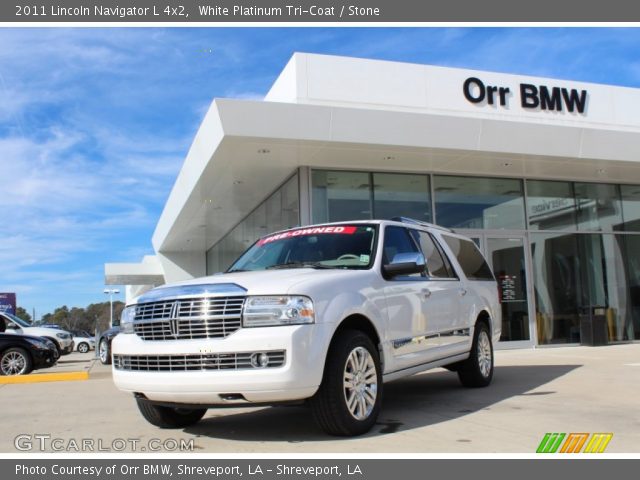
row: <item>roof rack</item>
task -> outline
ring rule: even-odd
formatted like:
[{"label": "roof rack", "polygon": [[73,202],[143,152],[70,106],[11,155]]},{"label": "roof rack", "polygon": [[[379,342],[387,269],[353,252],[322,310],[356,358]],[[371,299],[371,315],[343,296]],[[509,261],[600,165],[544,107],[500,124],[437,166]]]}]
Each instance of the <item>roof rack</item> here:
[{"label": "roof rack", "polygon": [[411,224],[423,226],[437,229],[453,233],[451,229],[434,224],[406,217],[401,216],[397,216],[390,219],[390,220],[398,222]]}]

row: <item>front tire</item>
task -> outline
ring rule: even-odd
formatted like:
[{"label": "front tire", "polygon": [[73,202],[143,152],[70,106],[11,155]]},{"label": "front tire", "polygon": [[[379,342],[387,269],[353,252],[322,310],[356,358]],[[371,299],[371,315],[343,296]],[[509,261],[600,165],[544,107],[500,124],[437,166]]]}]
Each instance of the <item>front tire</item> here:
[{"label": "front tire", "polygon": [[328,352],[323,379],[318,391],[310,401],[314,419],[327,434],[339,436],[356,436],[368,432],[376,422],[381,407],[382,395],[382,377],[378,350],[367,335],[357,330],[346,330],[335,339]]},{"label": "front tire", "polygon": [[205,414],[208,409],[184,409],[155,405],[145,400],[137,399],[137,405],[142,415],[148,422],[157,427],[166,429],[179,428],[184,428],[196,424]]},{"label": "front tire", "polygon": [[458,375],[461,382],[465,387],[472,388],[486,387],[491,383],[494,369],[494,362],[493,349],[490,332],[488,326],[483,322],[479,322],[475,328],[471,352],[469,358],[460,364],[458,368]]},{"label": "front tire", "polygon": [[89,345],[85,342],[81,342],[77,347],[78,352],[83,353],[87,353],[89,350]]},{"label": "front tire", "polygon": [[104,338],[100,340],[99,347],[99,356],[100,360],[103,365],[110,365],[112,362],[110,347],[108,340]]},{"label": "front tire", "polygon": [[20,347],[15,347],[13,348],[9,348],[0,355],[0,375],[7,376],[24,375],[30,373],[32,370],[32,361],[28,352]]}]

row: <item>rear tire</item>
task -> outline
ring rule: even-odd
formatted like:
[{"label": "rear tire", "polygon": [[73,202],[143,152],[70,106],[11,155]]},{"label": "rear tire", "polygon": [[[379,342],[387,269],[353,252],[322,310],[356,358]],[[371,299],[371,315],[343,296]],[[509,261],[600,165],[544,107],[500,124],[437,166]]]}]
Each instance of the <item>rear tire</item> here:
[{"label": "rear tire", "polygon": [[358,330],[345,330],[333,342],[328,353],[322,382],[317,393],[310,400],[313,415],[318,425],[328,434],[339,436],[356,436],[368,432],[376,422],[381,407],[382,395],[382,377],[378,350],[367,335]]},{"label": "rear tire", "polygon": [[27,351],[18,347],[8,349],[1,354],[0,355],[0,375],[7,376],[24,375],[29,373],[32,371],[33,365],[31,357]]},{"label": "rear tire", "polygon": [[156,405],[144,400],[137,399],[137,405],[142,415],[148,422],[157,427],[166,429],[183,428],[196,424],[205,414],[208,409],[183,409]]},{"label": "rear tire", "polygon": [[85,342],[81,342],[77,347],[78,352],[83,353],[87,353],[89,350],[89,345]]},{"label": "rear tire", "polygon": [[458,371],[459,378],[463,386],[470,388],[486,387],[491,383],[494,369],[493,349],[490,332],[488,327],[484,322],[480,322],[475,326],[471,352],[469,358],[459,364]]}]

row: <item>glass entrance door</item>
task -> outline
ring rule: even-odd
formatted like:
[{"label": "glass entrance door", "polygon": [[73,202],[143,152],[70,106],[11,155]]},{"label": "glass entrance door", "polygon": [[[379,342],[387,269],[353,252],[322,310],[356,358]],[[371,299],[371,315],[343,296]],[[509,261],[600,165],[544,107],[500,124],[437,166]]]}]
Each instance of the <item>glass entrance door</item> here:
[{"label": "glass entrance door", "polygon": [[502,332],[500,341],[531,341],[530,328],[529,301],[524,237],[487,237],[485,246],[487,258],[493,270],[497,280],[502,307]]},{"label": "glass entrance door", "polygon": [[531,315],[532,307],[529,293],[527,245],[524,235],[494,235],[483,233],[469,235],[484,254],[492,269],[497,280],[502,310],[502,331],[500,341],[504,346],[509,345],[518,346],[533,345],[532,322],[533,317]]}]

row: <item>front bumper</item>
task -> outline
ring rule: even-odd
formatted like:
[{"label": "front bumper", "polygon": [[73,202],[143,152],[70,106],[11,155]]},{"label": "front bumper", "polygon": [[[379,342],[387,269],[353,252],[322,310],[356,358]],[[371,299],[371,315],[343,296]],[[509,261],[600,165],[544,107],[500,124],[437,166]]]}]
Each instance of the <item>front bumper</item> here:
[{"label": "front bumper", "polygon": [[309,325],[254,328],[242,328],[224,339],[181,340],[163,341],[145,341],[134,334],[122,334],[115,337],[112,344],[113,355],[178,355],[223,354],[285,350],[285,363],[280,367],[185,371],[132,371],[113,368],[114,383],[120,390],[142,394],[151,401],[192,404],[272,403],[304,399],[313,396],[322,380],[325,354],[331,337],[332,329],[326,324]]},{"label": "front bumper", "polygon": [[65,355],[70,353],[73,352],[75,343],[72,341],[71,340],[67,346],[63,346],[61,343],[62,354],[66,354]]},{"label": "front bumper", "polygon": [[49,350],[33,350],[31,351],[33,362],[33,370],[37,369],[46,368],[53,366],[57,362],[58,358],[58,350],[53,348]]}]

